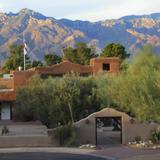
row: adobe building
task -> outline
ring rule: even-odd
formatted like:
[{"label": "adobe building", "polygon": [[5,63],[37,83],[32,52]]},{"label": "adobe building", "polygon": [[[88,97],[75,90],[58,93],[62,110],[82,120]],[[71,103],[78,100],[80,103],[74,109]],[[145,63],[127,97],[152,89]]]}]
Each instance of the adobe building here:
[{"label": "adobe building", "polygon": [[101,57],[97,57],[99,58],[92,58],[90,61],[90,65],[85,65],[75,64],[66,60],[58,64],[53,65],[48,67],[39,67],[33,68],[27,71],[32,71],[35,73],[42,75],[42,77],[49,76],[61,76],[69,72],[76,72],[80,74],[81,76],[85,76],[95,74],[101,73],[112,74],[118,74],[120,70],[120,65],[119,58],[113,57],[107,58]]},{"label": "adobe building", "polygon": [[155,130],[160,125],[155,123],[147,123],[149,122],[144,123],[140,123],[140,122],[124,113],[111,108],[106,108],[98,112],[96,112],[74,124],[77,128],[78,135],[80,144],[86,144],[103,145],[124,144],[128,144],[128,142],[134,142],[136,138],[140,138],[143,141],[147,140],[151,138],[151,131]]},{"label": "adobe building", "polygon": [[64,61],[58,64],[53,65],[48,67],[37,67],[24,71],[11,71],[10,74],[4,74],[2,78],[0,78],[0,120],[13,120],[14,118],[14,103],[16,99],[16,91],[17,87],[21,86],[26,85],[29,78],[36,74],[38,74],[43,78],[49,77],[50,76],[54,77],[58,76],[62,76],[67,73],[70,72],[74,72],[78,73],[82,76],[84,76],[96,74],[100,73],[111,74],[118,74],[120,70],[120,65],[119,58],[115,57],[106,58],[98,57],[90,60],[90,65],[85,65],[75,64],[68,61]]}]

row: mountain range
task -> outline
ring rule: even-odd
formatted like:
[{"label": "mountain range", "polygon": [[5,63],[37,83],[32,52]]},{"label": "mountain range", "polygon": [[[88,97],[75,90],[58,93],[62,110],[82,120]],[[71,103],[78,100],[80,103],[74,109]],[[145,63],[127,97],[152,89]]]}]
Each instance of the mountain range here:
[{"label": "mountain range", "polygon": [[156,13],[148,15],[134,16],[136,15],[126,16],[119,19],[111,19],[102,21],[94,22],[84,21],[78,20],[74,21],[67,19],[56,19],[51,17],[47,17],[43,15],[32,10],[27,9],[23,9],[17,13],[0,13],[0,63],[3,63],[5,59],[9,56],[9,46],[13,44],[22,44],[24,39],[28,45],[29,55],[31,59],[42,60],[45,54],[54,52],[60,55],[63,47],[74,46],[76,42],[84,42],[88,44],[96,47],[96,51],[100,52],[103,47],[108,43],[114,42],[115,43],[120,43],[125,46],[127,50],[130,54],[134,54],[140,47],[146,44],[152,44],[158,49],[160,49],[160,13]]}]

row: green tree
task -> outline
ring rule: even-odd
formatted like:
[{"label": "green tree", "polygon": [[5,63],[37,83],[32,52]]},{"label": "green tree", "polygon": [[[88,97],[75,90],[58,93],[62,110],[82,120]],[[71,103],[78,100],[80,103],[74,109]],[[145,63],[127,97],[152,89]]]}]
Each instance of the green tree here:
[{"label": "green tree", "polygon": [[[23,69],[24,64],[23,66],[24,62],[23,47],[25,46],[21,45],[18,45],[14,44],[9,47],[10,51],[10,55],[8,59],[5,62],[4,67],[3,65],[4,70],[8,71],[13,70],[17,70],[20,65]],[[26,69],[30,68],[31,67],[31,63],[29,58],[27,54],[26,57]]]},{"label": "green tree", "polygon": [[43,66],[43,63],[40,61],[34,60],[32,63],[32,67],[38,67]]},{"label": "green tree", "polygon": [[123,60],[128,57],[129,57],[129,53],[128,55],[126,51],[125,52],[125,47],[123,45],[114,43],[109,43],[111,44],[107,44],[104,48],[101,54],[101,56],[106,57],[118,57],[122,60]]},{"label": "green tree", "polygon": [[62,59],[61,57],[55,54],[46,54],[44,57],[45,64],[48,66],[50,66],[54,64],[60,63]]},{"label": "green tree", "polygon": [[78,74],[72,73],[65,75],[61,78],[49,78],[44,80],[37,76],[33,76],[30,80],[27,86],[20,87],[17,91],[16,105],[16,116],[17,120],[26,121],[39,120],[49,127],[57,127],[59,123],[64,125],[73,122],[77,121],[87,116],[95,111],[100,110],[97,107],[97,100],[95,96],[92,91],[93,88],[96,88],[92,77],[80,77]]},{"label": "green tree", "polygon": [[76,63],[84,65],[89,64],[90,59],[97,56],[93,51],[92,48],[88,47],[85,43],[81,42],[77,43],[75,46],[75,48],[70,47],[63,49],[64,56],[63,58],[68,60],[74,63]]},{"label": "green tree", "polygon": [[[57,123],[58,125],[60,115],[58,116],[55,115],[58,114],[59,114],[59,110],[61,109],[59,105],[59,100],[56,95],[57,90],[58,91],[56,83],[49,78],[50,79],[44,80],[40,78],[40,77],[36,75],[31,78],[28,85],[22,87],[17,90],[16,107],[16,117],[18,120],[27,121],[39,120],[43,123],[49,127],[51,127],[52,120],[54,122],[53,124],[55,125],[52,126],[56,126]],[[59,108],[56,107],[59,106]]]},{"label": "green tree", "polygon": [[147,46],[142,49],[131,61],[126,71],[121,73],[119,76],[115,77],[106,77],[106,76],[98,79],[97,82],[98,88],[97,93],[99,98],[101,99],[103,107],[110,106],[114,107],[119,110],[124,111],[127,113],[130,113],[137,118],[142,121],[160,121],[160,101],[159,97],[160,91],[160,56],[156,55],[151,47]]}]

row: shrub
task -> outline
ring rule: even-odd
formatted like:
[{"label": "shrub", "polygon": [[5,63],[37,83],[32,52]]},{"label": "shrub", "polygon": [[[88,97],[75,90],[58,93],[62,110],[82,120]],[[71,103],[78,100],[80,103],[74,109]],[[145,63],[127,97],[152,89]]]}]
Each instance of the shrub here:
[{"label": "shrub", "polygon": [[153,131],[152,130],[151,136],[151,140],[155,143],[160,143],[160,129],[159,128],[157,129]]},{"label": "shrub", "polygon": [[0,78],[3,78],[3,73],[0,73]]},{"label": "shrub", "polygon": [[119,110],[131,114],[129,115],[135,116],[138,120],[143,121],[155,121],[160,122],[160,101],[159,97],[160,93],[160,56],[155,54],[152,48],[145,47],[142,51],[129,61],[129,64],[127,65],[127,69],[119,74],[119,75],[115,77],[107,76],[107,75],[97,78],[97,96],[101,99],[101,103],[102,107],[111,106],[109,107],[114,107]]},{"label": "shrub", "polygon": [[138,143],[140,143],[141,139],[142,140],[141,136],[136,136],[135,138],[135,142]]},{"label": "shrub", "polygon": [[72,146],[76,146],[78,145],[77,138],[77,134],[75,126],[74,126],[70,124],[67,125],[58,127],[54,129],[53,134],[54,138],[58,139],[59,141],[60,146],[65,146],[69,147]]},{"label": "shrub", "polygon": [[1,132],[2,137],[3,135],[7,135],[9,132],[9,130],[7,126],[3,126]]},{"label": "shrub", "polygon": [[99,110],[98,106],[98,101],[95,94],[92,92],[93,88],[96,88],[94,81],[92,77],[80,77],[79,74],[71,73],[67,74],[60,78],[53,78],[49,77],[48,79],[43,79],[38,76],[33,76],[30,80],[28,85],[21,87],[17,90],[16,107],[15,112],[16,110],[16,120],[25,121],[30,121],[39,120],[50,128],[54,128],[57,127],[59,122],[63,125],[65,125],[71,122],[72,123],[81,119],[98,110]]}]

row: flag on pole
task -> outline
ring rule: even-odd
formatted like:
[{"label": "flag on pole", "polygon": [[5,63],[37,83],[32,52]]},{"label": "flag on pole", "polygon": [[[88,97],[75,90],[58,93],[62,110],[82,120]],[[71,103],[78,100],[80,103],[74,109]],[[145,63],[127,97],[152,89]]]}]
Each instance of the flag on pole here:
[{"label": "flag on pole", "polygon": [[23,51],[24,55],[27,55],[28,51],[27,49],[27,45],[24,41],[24,46]]},{"label": "flag on pole", "polygon": [[27,47],[27,45],[24,40],[23,54],[24,54],[24,70],[26,70],[26,56],[28,52]]}]

